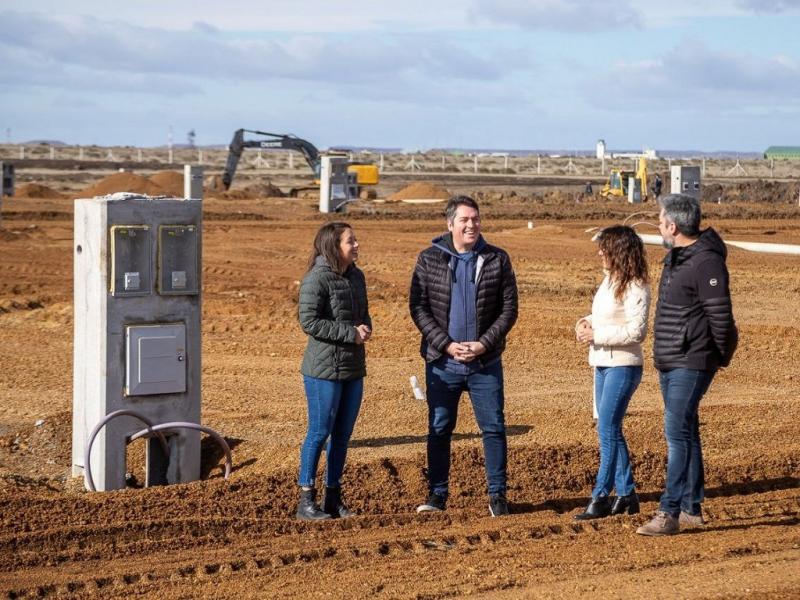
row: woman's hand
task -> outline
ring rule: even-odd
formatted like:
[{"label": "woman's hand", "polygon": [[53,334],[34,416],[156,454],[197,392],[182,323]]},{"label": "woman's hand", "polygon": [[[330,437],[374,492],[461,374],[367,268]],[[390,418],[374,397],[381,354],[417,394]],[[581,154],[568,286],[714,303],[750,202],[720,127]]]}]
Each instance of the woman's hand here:
[{"label": "woman's hand", "polygon": [[593,334],[593,330],[589,322],[584,319],[581,319],[576,326],[576,337],[579,342],[584,343],[592,343],[594,340]]}]

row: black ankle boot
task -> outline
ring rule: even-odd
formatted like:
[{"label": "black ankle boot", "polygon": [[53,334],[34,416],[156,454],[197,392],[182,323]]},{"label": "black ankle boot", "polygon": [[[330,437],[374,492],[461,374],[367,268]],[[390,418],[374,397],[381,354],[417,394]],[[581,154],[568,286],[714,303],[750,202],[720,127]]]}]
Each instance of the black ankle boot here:
[{"label": "black ankle boot", "polygon": [[316,489],[305,490],[301,488],[300,493],[300,497],[296,513],[296,518],[300,520],[311,521],[330,519],[332,517],[322,510],[316,502]]},{"label": "black ankle boot", "polygon": [[574,517],[577,520],[587,520],[608,517],[611,513],[611,504],[609,499],[606,495],[598,498],[593,498],[584,512],[579,514]]},{"label": "black ankle boot", "polygon": [[349,510],[343,502],[341,492],[341,488],[337,487],[326,487],[323,508],[324,512],[328,514],[333,518],[346,518],[354,516],[353,512]]},{"label": "black ankle boot", "polygon": [[634,492],[625,496],[620,496],[616,497],[611,510],[611,514],[614,515],[622,514],[626,513],[630,515],[638,514],[640,511],[640,504],[638,495]]}]

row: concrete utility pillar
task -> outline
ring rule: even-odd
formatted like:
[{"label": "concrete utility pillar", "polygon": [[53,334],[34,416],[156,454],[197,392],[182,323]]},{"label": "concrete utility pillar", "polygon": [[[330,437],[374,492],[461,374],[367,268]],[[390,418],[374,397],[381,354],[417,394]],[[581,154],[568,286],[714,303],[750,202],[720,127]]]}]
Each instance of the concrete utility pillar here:
[{"label": "concrete utility pillar", "polygon": [[13,164],[6,162],[0,161],[0,177],[2,177],[2,182],[0,188],[0,196],[13,196],[15,189],[15,168]]},{"label": "concrete utility pillar", "polygon": [[320,197],[319,210],[323,213],[340,212],[350,199],[350,190],[347,167],[348,163],[347,156],[322,156],[320,174]]},{"label": "concrete utility pillar", "polygon": [[[134,410],[157,424],[176,421],[200,422],[201,334],[201,254],[202,202],[197,199],[169,199],[123,194],[75,201],[74,218],[74,363],[72,472],[75,477],[84,474],[84,454],[91,431],[107,414],[120,409]],[[170,451],[169,462],[155,437],[147,440],[147,484],[187,482],[200,479],[200,432],[186,429],[166,433]],[[123,488],[125,484],[127,437],[145,427],[138,419],[127,416],[112,419],[98,435],[92,447],[91,469],[97,491]]]},{"label": "concrete utility pillar", "polygon": [[203,199],[203,168],[200,166],[195,166],[186,164],[188,165],[184,165],[184,198]]}]

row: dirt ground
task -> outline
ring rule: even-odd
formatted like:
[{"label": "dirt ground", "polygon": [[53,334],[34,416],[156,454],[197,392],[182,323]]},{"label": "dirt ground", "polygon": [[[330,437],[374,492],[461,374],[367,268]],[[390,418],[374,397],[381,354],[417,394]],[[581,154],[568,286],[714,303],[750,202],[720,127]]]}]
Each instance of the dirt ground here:
[{"label": "dirt ground", "polygon": [[[509,251],[519,280],[520,315],[505,354],[511,516],[494,519],[488,516],[480,437],[465,397],[455,438],[450,504],[445,514],[418,517],[413,509],[424,497],[426,406],[412,397],[408,376],[424,376],[416,332],[407,311],[407,289],[416,254],[443,230],[442,206],[355,202],[344,216],[358,233],[374,325],[363,405],[348,458],[343,491],[357,518],[310,525],[293,520],[299,450],[305,427],[305,402],[298,370],[305,339],[296,321],[297,290],[314,232],[324,219],[311,199],[206,199],[204,211],[202,422],[223,433],[233,448],[234,470],[229,481],[222,479],[222,459],[212,442],[203,444],[203,482],[166,487],[91,494],[70,477],[72,374],[72,197],[3,198],[0,258],[0,592],[6,597],[201,597],[552,598],[800,598],[800,370],[800,257],[731,250],[728,261],[741,342],[732,367],[719,373],[700,410],[707,471],[706,525],[663,540],[635,536],[634,529],[656,509],[665,467],[661,399],[651,362],[630,407],[625,426],[644,514],[577,523],[572,518],[588,501],[599,454],[591,414],[591,376],[584,349],[572,340],[575,318],[588,312],[601,272],[588,228],[618,222],[637,209],[621,203],[591,200],[576,204],[571,188],[560,195],[508,184],[501,190],[480,186],[485,238]],[[705,221],[730,239],[800,244],[800,215],[795,189],[782,201],[707,203]],[[138,441],[129,450],[129,469],[136,475],[143,467]],[[663,249],[648,247],[651,276],[657,280]],[[475,192],[475,183],[452,176],[448,190]],[[48,172],[40,181],[58,190],[59,173]]]}]

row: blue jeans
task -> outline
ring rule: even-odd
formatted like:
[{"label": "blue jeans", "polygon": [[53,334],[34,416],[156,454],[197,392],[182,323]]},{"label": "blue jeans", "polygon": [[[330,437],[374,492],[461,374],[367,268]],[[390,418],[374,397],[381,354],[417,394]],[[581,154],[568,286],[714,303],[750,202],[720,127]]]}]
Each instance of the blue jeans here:
[{"label": "blue jeans", "polygon": [[665,407],[664,418],[664,430],[668,448],[668,459],[666,481],[666,488],[660,500],[660,510],[678,516],[682,510],[693,515],[700,514],[702,502],[704,498],[704,470],[699,428],[698,410],[700,401],[713,380],[716,371],[706,371],[680,368],[660,372],[659,381]]},{"label": "blue jeans", "polygon": [[627,445],[622,430],[622,424],[630,399],[642,380],[642,366],[619,366],[617,367],[595,367],[595,395],[598,413],[597,431],[600,449],[600,462],[595,487],[592,493],[593,498],[609,495],[614,488],[618,496],[626,496],[634,491],[634,483]]},{"label": "blue jeans", "polygon": [[339,487],[344,467],[348,445],[360,408],[363,392],[363,378],[348,381],[326,380],[303,375],[303,379],[308,406],[308,427],[306,436],[301,448],[300,470],[298,482],[300,486],[313,487],[323,445],[327,442],[326,454],[327,458],[326,485],[330,487]]},{"label": "blue jeans", "polygon": [[504,413],[503,371],[501,360],[478,371],[467,374],[455,374],[431,363],[426,364],[426,385],[428,409],[428,426],[427,449],[429,488],[431,492],[446,497],[448,492],[451,440],[453,431],[456,425],[459,401],[463,391],[468,391],[478,425],[482,434],[489,494],[506,493],[507,446]]}]

